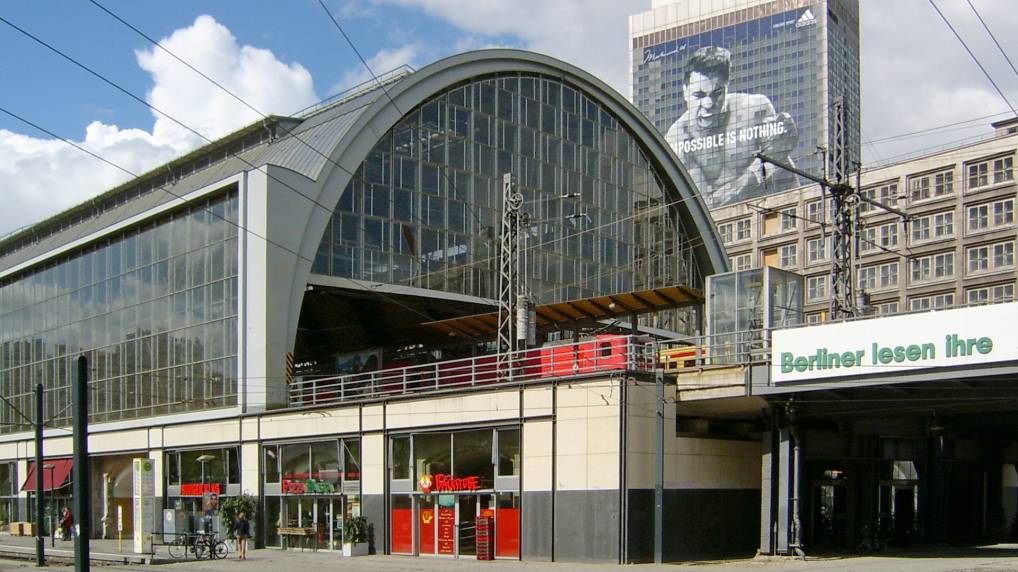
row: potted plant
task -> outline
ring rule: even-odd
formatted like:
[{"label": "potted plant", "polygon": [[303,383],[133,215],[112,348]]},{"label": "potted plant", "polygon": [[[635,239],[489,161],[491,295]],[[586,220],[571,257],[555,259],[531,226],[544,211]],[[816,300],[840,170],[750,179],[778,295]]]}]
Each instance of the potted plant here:
[{"label": "potted plant", "polygon": [[369,544],[368,523],[366,518],[362,516],[345,518],[343,532],[343,556],[346,557],[367,555],[369,551]]},{"label": "potted plant", "polygon": [[220,514],[227,537],[235,547],[235,523],[238,516],[243,511],[247,520],[254,522],[256,507],[256,499],[247,493],[236,496],[222,499],[219,506]]}]

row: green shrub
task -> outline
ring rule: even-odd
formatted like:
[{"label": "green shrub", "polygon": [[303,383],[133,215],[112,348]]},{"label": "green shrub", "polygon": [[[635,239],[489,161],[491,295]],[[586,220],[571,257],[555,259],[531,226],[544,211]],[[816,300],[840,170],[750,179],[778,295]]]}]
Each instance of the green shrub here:
[{"label": "green shrub", "polygon": [[361,516],[345,518],[344,524],[343,541],[346,543],[361,543],[368,542],[369,535],[368,532],[368,523],[366,518]]},{"label": "green shrub", "polygon": [[253,522],[255,515],[257,503],[255,497],[247,494],[243,494],[238,496],[225,498],[220,498],[220,514],[223,521],[224,527],[227,532],[227,538],[235,539],[234,528],[234,524],[240,512],[244,512],[247,520]]}]

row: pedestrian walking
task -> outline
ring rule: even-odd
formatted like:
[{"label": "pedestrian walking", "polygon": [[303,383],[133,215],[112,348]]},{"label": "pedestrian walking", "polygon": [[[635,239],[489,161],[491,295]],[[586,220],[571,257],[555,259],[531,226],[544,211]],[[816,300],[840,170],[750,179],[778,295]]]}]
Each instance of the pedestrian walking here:
[{"label": "pedestrian walking", "polygon": [[247,519],[245,511],[240,511],[234,523],[234,532],[237,540],[238,556],[240,560],[246,560],[247,541],[250,534],[250,521]]},{"label": "pedestrian walking", "polygon": [[61,540],[71,540],[74,523],[73,515],[69,507],[64,506],[62,513],[60,522],[61,534]]}]

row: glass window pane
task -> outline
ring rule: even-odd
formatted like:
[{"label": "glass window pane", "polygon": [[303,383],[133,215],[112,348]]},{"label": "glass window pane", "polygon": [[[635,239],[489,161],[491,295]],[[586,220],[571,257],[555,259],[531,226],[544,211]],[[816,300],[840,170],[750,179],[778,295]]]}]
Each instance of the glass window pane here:
[{"label": "glass window pane", "polygon": [[279,451],[277,446],[273,445],[264,447],[264,457],[265,461],[264,478],[266,483],[279,483]]},{"label": "glass window pane", "polygon": [[516,476],[520,474],[520,437],[518,429],[500,429],[498,432],[498,474],[501,476]]},{"label": "glass window pane", "polygon": [[447,474],[451,472],[450,467],[451,443],[449,433],[435,433],[433,434],[422,434],[414,436],[414,466],[418,477],[426,474],[431,475],[440,473]]},{"label": "glass window pane", "polygon": [[356,481],[360,480],[360,441],[355,439],[345,439],[343,442],[345,452],[344,457],[344,469],[345,473],[344,478],[347,481]]},{"label": "glass window pane", "polygon": [[410,437],[394,437],[392,440],[392,479],[410,479]]},{"label": "glass window pane", "polygon": [[459,432],[454,434],[454,467],[453,474],[457,477],[478,476],[482,488],[493,488],[494,480],[494,469],[492,461],[493,433],[489,428],[480,430]]}]

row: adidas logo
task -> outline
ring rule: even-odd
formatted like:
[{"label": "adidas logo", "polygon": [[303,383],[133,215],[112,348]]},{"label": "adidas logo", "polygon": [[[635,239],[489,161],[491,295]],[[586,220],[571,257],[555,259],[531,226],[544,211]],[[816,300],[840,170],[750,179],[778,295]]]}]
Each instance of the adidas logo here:
[{"label": "adidas logo", "polygon": [[796,22],[796,28],[800,28],[816,24],[817,20],[811,9],[807,8],[802,14]]}]

